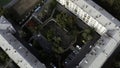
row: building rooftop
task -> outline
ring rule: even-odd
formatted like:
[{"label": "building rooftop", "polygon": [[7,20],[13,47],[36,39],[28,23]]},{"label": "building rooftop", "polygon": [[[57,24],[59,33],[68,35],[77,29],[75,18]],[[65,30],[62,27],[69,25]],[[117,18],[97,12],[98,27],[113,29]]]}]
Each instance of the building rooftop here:
[{"label": "building rooftop", "polygon": [[[77,16],[82,20],[88,25],[96,29],[96,30],[101,36],[101,37],[95,44],[93,48],[86,56],[79,64],[77,67],[80,68],[78,67],[87,68],[100,68],[108,58],[118,46],[120,42],[120,22],[114,17],[105,10],[99,6],[94,2],[91,0],[56,0],[63,5]],[[84,18],[89,16],[90,18],[88,19],[92,21],[90,21],[86,22]],[[67,3],[68,1],[69,3],[69,4]],[[77,10],[77,12],[74,11]]]},{"label": "building rooftop", "polygon": [[11,24],[10,24],[8,20],[6,20],[2,15],[0,18],[0,30],[1,30],[5,31],[3,30],[9,31],[10,30],[14,30],[14,29]]},{"label": "building rooftop", "polygon": [[87,54],[85,58],[79,63],[80,67],[85,68],[96,68],[101,67],[102,64],[103,66],[104,62],[103,60],[105,60],[111,55],[111,51],[112,53],[116,48],[117,46],[115,45],[118,45],[116,41],[117,40],[115,40],[112,38],[106,35],[102,36],[98,41],[97,43],[96,41],[95,47],[88,53],[90,54]]},{"label": "building rooftop", "polygon": [[[5,19],[2,15],[0,18],[0,40],[1,42],[0,46],[8,55],[20,68],[46,68],[45,65],[40,62],[35,56],[30,53],[30,51],[27,51],[29,50],[25,48],[23,44],[22,46],[22,43],[17,40],[12,34],[13,33],[9,33],[11,32],[7,30],[7,28],[11,28],[11,26],[13,30],[14,29],[11,24],[6,20],[8,19]],[[2,28],[1,27],[2,26],[4,26],[4,29]]]},{"label": "building rooftop", "polygon": [[120,25],[120,22],[114,17],[105,10],[98,5],[94,2],[91,0],[71,0],[72,2],[76,4],[76,6],[79,6],[82,10],[95,19],[97,20],[95,21],[97,21],[108,30],[118,29]]}]

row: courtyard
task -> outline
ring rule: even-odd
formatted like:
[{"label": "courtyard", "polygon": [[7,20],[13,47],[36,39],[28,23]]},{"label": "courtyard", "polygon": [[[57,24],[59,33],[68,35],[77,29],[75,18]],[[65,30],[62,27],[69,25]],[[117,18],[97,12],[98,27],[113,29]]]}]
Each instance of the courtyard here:
[{"label": "courtyard", "polygon": [[[22,37],[24,37],[23,39],[29,43],[30,43],[30,46],[34,48],[33,49],[37,51],[39,55],[39,59],[48,67],[67,68],[65,67],[70,68],[67,66],[74,66],[82,60],[85,56],[91,49],[93,47],[94,47],[94,43],[99,39],[100,35],[96,33],[94,29],[92,28],[91,28],[85,24],[83,24],[84,22],[79,19],[73,14],[66,9],[62,7],[58,4],[56,8],[55,6],[52,10],[50,9],[45,10],[46,13],[47,11],[47,14],[40,16],[38,15],[42,13],[41,11],[45,9],[43,9],[41,10],[39,14],[38,12],[37,18],[39,19],[34,18],[34,17],[27,22],[23,27],[22,31],[23,31]],[[63,11],[57,8],[65,9]],[[41,20],[42,23],[39,22],[38,19],[40,20]],[[81,56],[81,58],[78,58],[78,56]],[[92,44],[93,46],[91,46]],[[86,27],[83,27],[84,26]],[[77,62],[74,62],[75,61]]]}]

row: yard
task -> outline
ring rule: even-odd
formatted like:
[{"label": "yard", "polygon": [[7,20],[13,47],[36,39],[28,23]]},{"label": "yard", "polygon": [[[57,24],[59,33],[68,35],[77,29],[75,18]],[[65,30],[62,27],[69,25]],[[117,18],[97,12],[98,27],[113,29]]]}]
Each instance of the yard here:
[{"label": "yard", "polygon": [[[90,28],[83,29],[79,26],[78,26],[76,22],[77,22],[76,19],[76,17],[68,14],[64,12],[57,11],[56,15],[55,13],[54,16],[55,20],[56,20],[58,25],[67,32],[68,35],[69,33],[69,37],[70,35],[72,39],[75,39],[71,42],[75,43],[76,42],[78,43],[76,44],[80,44],[83,45],[87,43],[85,42],[92,40],[92,38],[93,38],[91,33],[93,33],[92,29]],[[77,42],[78,40],[80,42]]]},{"label": "yard", "polygon": [[25,26],[34,34],[40,33],[39,32],[39,31],[42,26],[42,24],[38,24],[38,22],[33,19],[32,19],[28,22],[27,23]]},{"label": "yard", "polygon": [[[62,63],[65,59],[72,51],[73,50],[69,50],[61,54],[55,53],[55,51],[53,51],[49,53],[47,52],[49,51],[44,50],[41,46],[43,45],[39,44],[38,40],[33,39],[29,42],[31,42],[32,46],[37,52],[36,52],[39,56],[39,60],[40,58],[41,62],[46,63],[44,64],[48,67],[46,68],[52,68],[52,65],[51,64],[55,65],[57,68],[63,68]],[[59,51],[59,50],[60,49],[56,50]],[[53,44],[53,46],[54,46],[54,45]]]},{"label": "yard", "polygon": [[[55,9],[55,13],[53,13],[53,15],[50,19],[45,22],[41,24],[38,24],[40,23],[33,21],[35,20],[30,20],[25,26],[33,35],[32,37],[35,36],[30,42],[37,52],[38,52],[42,62],[45,63],[48,68],[51,68],[55,66],[55,67],[60,68],[64,68],[64,63],[68,62],[72,60],[76,57],[77,54],[81,53],[80,49],[84,49],[82,48],[87,47],[91,46],[87,43],[97,39],[95,39],[95,36],[98,37],[98,35],[96,35],[94,29],[87,27],[89,28],[82,28],[81,26],[83,25],[81,24],[78,25],[78,23],[83,23],[82,21],[78,21],[78,18],[74,15],[68,12],[60,11],[57,9]],[[47,12],[47,13],[41,17],[45,18],[43,17],[47,18],[45,20],[49,18],[50,15],[51,17],[51,13],[49,13],[49,7],[48,10],[44,9],[43,10],[43,11]],[[41,14],[43,13],[41,12],[40,12]],[[28,33],[27,33],[28,35],[30,34]],[[51,50],[46,50],[49,49]],[[42,20],[41,18],[40,20]],[[72,55],[72,59],[71,57]],[[27,35],[26,36],[27,38]]]},{"label": "yard", "polygon": [[24,39],[25,41],[29,41],[29,39],[33,36],[38,34],[39,32],[40,34],[40,30],[42,25],[38,23],[35,19],[31,18],[33,19],[29,20],[21,30],[20,32],[19,30],[20,37]]},{"label": "yard", "polygon": [[43,22],[50,17],[52,13],[54,8],[55,8],[57,4],[56,0],[51,0],[49,3],[45,4],[41,11],[39,12],[37,16],[38,16],[39,19]]},{"label": "yard", "polygon": [[67,36],[67,33],[62,29],[53,21],[50,22],[41,29],[41,31],[42,35],[46,37],[47,40],[53,44],[53,50],[58,53],[60,53],[64,52],[64,49],[68,48],[72,40],[68,34]]}]

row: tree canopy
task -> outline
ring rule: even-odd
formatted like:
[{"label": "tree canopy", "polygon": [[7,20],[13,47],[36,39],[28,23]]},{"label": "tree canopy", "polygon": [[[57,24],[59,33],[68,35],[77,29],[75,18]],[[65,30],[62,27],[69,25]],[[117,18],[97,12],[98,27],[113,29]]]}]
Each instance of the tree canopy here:
[{"label": "tree canopy", "polygon": [[4,12],[2,7],[0,5],[0,16],[3,15]]},{"label": "tree canopy", "polygon": [[120,20],[120,15],[119,17],[120,13],[120,0],[93,0],[97,3],[109,12],[114,16]]}]

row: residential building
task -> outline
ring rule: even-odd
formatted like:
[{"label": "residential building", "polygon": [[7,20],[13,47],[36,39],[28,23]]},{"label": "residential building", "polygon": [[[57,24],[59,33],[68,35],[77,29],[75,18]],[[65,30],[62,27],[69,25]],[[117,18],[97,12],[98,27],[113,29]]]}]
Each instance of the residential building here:
[{"label": "residential building", "polygon": [[17,39],[13,34],[15,33],[15,29],[14,28],[7,19],[3,16],[1,16],[0,19],[0,46],[8,55],[20,68],[46,68],[44,64],[39,61],[31,52],[30,54],[30,51],[18,40]]},{"label": "residential building", "polygon": [[57,0],[60,4],[64,6],[69,10],[83,21],[92,28],[94,28],[96,31],[97,32],[101,35],[101,38],[95,43],[93,48],[92,49],[86,56],[78,65],[78,66],[75,67],[80,68],[101,68],[101,67],[104,63],[110,56],[118,46],[120,42],[120,22],[110,14],[91,0]]}]

